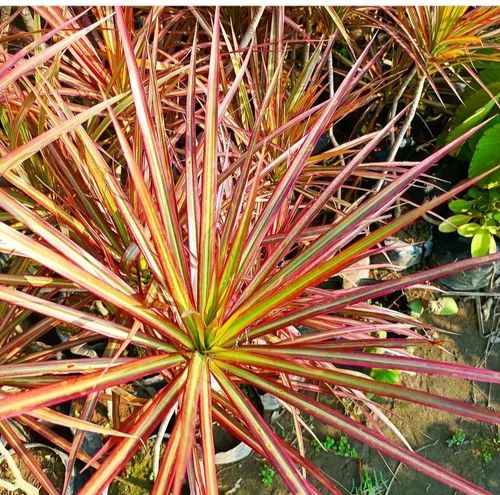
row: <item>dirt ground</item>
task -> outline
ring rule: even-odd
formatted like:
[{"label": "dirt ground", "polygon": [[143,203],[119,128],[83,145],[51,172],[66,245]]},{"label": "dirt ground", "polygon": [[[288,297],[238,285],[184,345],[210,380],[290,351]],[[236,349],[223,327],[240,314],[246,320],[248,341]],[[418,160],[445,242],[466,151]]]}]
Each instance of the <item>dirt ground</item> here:
[{"label": "dirt ground", "polygon": [[[493,427],[454,417],[440,411],[409,403],[385,402],[392,412],[391,418],[413,448],[429,459],[453,471],[496,494],[500,494],[500,458],[498,443],[494,444],[494,439],[498,437],[498,431]],[[307,452],[310,459],[336,481],[346,494],[367,495],[453,495],[455,491],[401,465],[391,485],[391,479],[398,466],[396,462],[382,458],[379,454],[355,442],[350,442],[359,454],[360,460],[340,457],[332,452],[314,452],[309,446]],[[419,351],[418,355],[428,358],[476,365],[484,355],[487,342],[480,335],[473,301],[460,300],[458,314],[446,317],[424,314],[423,320],[453,334],[440,334],[449,340],[443,348],[434,347]],[[402,383],[410,387],[428,391],[476,404],[498,410],[500,403],[500,388],[483,386],[465,381],[429,375],[413,376],[402,374]],[[261,470],[265,463],[256,456],[251,456],[240,463],[219,468],[221,494],[253,495],[257,493],[283,495],[289,493],[276,475],[270,487],[265,487],[261,480]],[[373,480],[375,473],[379,482],[370,490],[360,491],[360,473],[367,469]],[[487,357],[487,368],[499,370],[500,366],[499,345]],[[466,438],[461,446],[448,447],[447,443],[457,430],[463,430]],[[339,438],[339,433],[314,424],[316,433],[320,439],[330,436]],[[279,420],[287,436],[292,437],[291,423],[287,426],[286,420]],[[488,459],[491,454],[491,460],[485,462],[483,455]]]}]

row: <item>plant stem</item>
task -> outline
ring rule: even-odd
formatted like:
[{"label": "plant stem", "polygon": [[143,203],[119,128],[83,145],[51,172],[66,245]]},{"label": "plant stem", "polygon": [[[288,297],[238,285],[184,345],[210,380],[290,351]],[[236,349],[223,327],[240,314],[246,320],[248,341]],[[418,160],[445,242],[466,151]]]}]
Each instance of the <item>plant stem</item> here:
[{"label": "plant stem", "polygon": [[[395,118],[397,111],[398,104],[407,88],[409,84],[415,75],[416,73],[416,67],[413,68],[407,75],[404,79],[398,92],[392,103],[391,108],[390,114],[388,120],[389,121]],[[391,146],[393,146],[395,141],[395,132],[391,130],[390,138]]]},{"label": "plant stem", "polygon": [[22,9],[20,14],[23,20],[26,27],[26,30],[31,33],[31,36],[33,36],[34,26],[34,20],[31,12],[29,8],[27,7],[22,8]]},{"label": "plant stem", "polygon": [[[4,24],[7,21],[11,14],[11,7],[9,6],[2,6],[0,9],[0,24]],[[10,25],[6,24],[0,31],[0,36],[3,36],[8,33]],[[7,52],[7,47],[4,47],[6,52]]]},{"label": "plant stem", "polygon": [[392,146],[388,159],[389,162],[394,159],[406,133],[410,126],[416,113],[417,108],[424,90],[425,82],[425,76],[421,76],[418,82],[414,98],[413,103],[400,131],[395,141]]},{"label": "plant stem", "polygon": [[239,48],[242,49],[246,48],[249,45],[253,38],[259,22],[266,7],[261,5],[255,15],[252,19],[239,45]]},{"label": "plant stem", "polygon": [[[417,87],[416,88],[413,102],[397,137],[392,145],[391,149],[387,158],[387,162],[393,161],[397,153],[405,135],[407,132],[415,116],[418,105],[422,96],[425,84],[425,76],[421,76],[418,81]],[[378,181],[374,189],[375,192],[380,191],[385,181],[385,177]]]},{"label": "plant stem", "polygon": [[155,479],[158,475],[160,465],[161,449],[161,445],[164,439],[170,436],[167,432],[168,427],[174,414],[176,414],[178,410],[178,403],[175,403],[163,420],[160,426],[157,434],[157,438],[154,446],[153,453],[153,471]]},{"label": "plant stem", "polygon": [[[329,94],[330,98],[333,98],[335,93],[334,81],[333,58],[333,50],[328,58],[328,64],[329,86]],[[339,144],[333,133],[333,127],[329,127],[329,134],[330,140],[333,146],[338,147]],[[342,153],[339,157],[342,166],[345,167],[345,161]]]}]

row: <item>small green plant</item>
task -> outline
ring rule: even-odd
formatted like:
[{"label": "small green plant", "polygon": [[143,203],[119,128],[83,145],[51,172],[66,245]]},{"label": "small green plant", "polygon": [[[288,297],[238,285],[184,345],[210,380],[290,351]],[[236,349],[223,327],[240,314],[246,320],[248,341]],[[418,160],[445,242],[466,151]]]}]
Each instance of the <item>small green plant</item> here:
[{"label": "small green plant", "polygon": [[324,448],[328,450],[331,450],[335,448],[335,440],[331,437],[326,437],[323,443]]},{"label": "small green plant", "polygon": [[439,226],[440,231],[446,233],[456,232],[460,235],[467,238],[472,238],[471,247],[471,254],[474,258],[486,254],[493,254],[497,251],[496,242],[497,238],[500,238],[500,187],[495,187],[490,189],[474,186],[468,190],[463,199],[457,199],[450,202],[448,206],[454,214],[442,222]]},{"label": "small green plant", "polygon": [[492,458],[492,452],[489,450],[484,450],[482,453],[483,460],[486,464],[487,463],[491,462]]},{"label": "small green plant", "polygon": [[311,441],[311,446],[313,450],[317,453],[323,450],[334,452],[337,455],[343,457],[350,457],[354,458],[358,457],[357,451],[350,445],[347,437],[342,434],[337,442],[333,437],[328,436],[321,442],[314,438]]},{"label": "small green plant", "polygon": [[455,431],[447,441],[447,446],[451,448],[451,447],[460,446],[464,444],[466,440],[466,435],[464,431],[460,429]]},{"label": "small green plant", "polygon": [[335,441],[336,440],[331,437],[327,436],[324,440],[320,442],[315,438],[312,439],[310,444],[313,450],[317,453],[318,453],[323,450],[333,450],[335,447]]},{"label": "small green plant", "polygon": [[371,475],[368,470],[363,470],[362,478],[359,485],[355,487],[354,482],[352,488],[349,495],[381,495],[385,493],[387,489],[387,482],[380,473],[375,472]]},{"label": "small green plant", "polygon": [[312,438],[310,444],[312,449],[317,453],[318,453],[325,450],[330,450],[334,447],[335,443],[335,440],[331,437],[326,437],[323,441],[319,441],[315,438]]},{"label": "small green plant", "polygon": [[458,311],[458,306],[455,300],[451,297],[444,297],[425,302],[419,299],[415,299],[409,303],[410,313],[411,316],[417,318],[421,317],[425,311],[441,316],[448,316],[455,315]]},{"label": "small green plant", "polygon": [[276,471],[273,467],[266,463],[261,468],[260,472],[262,484],[266,487],[270,487],[272,484],[276,475]]},{"label": "small green plant", "polygon": [[356,450],[350,446],[348,439],[346,436],[342,435],[337,446],[336,451],[337,455],[341,456],[342,457],[354,457],[352,458],[358,457],[358,454]]},{"label": "small green plant", "polygon": [[493,459],[493,455],[500,453],[500,433],[497,433],[493,438],[481,439],[479,444],[479,448],[482,460],[486,463],[490,463]]}]

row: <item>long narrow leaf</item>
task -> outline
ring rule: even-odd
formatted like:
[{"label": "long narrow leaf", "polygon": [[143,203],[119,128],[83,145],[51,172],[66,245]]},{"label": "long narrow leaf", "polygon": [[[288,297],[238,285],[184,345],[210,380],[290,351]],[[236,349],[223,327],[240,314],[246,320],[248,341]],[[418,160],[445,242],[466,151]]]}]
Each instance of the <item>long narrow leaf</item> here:
[{"label": "long narrow leaf", "polygon": [[259,388],[268,392],[283,400],[292,406],[343,432],[353,438],[384,454],[452,488],[466,495],[491,495],[488,491],[447,470],[417,454],[397,445],[387,438],[372,431],[363,425],[305,395],[296,392],[258,376],[253,373],[231,365],[225,365],[228,371]]},{"label": "long narrow leaf", "polygon": [[85,391],[94,392],[135,379],[157,373],[165,369],[181,364],[184,360],[180,355],[164,355],[140,359],[135,362],[127,363],[109,369],[105,376],[100,372],[90,373],[81,377],[61,381],[53,384],[40,387],[36,390],[29,390],[4,398],[0,399],[0,420],[7,419],[40,407],[44,407],[56,404],[81,396]]},{"label": "long narrow leaf", "polygon": [[[405,370],[428,374],[434,374],[460,378],[469,380],[496,384],[500,384],[500,372],[486,369],[446,362],[384,354],[342,351],[336,352],[327,346],[317,346],[310,348],[303,346],[297,349],[282,349],[254,348],[254,351],[274,355],[280,355],[286,359],[288,355],[294,359],[302,359],[314,362],[329,362],[342,365],[353,366],[360,366],[366,368],[379,368]],[[404,344],[405,338],[400,345],[409,345],[408,343]]]},{"label": "long narrow leaf", "polygon": [[141,446],[141,440],[148,437],[161,420],[163,415],[165,414],[175,401],[186,380],[186,374],[182,373],[175,379],[168,386],[155,396],[155,398],[146,405],[141,414],[129,432],[134,438],[124,439],[113,449],[113,454],[108,456],[101,464],[98,470],[93,474],[79,493],[79,495],[95,495],[95,493],[101,493],[125,467],[127,463],[139,449]]},{"label": "long narrow leaf", "polygon": [[318,493],[313,487],[303,479],[286,451],[282,449],[278,442],[274,439],[275,435],[270,428],[265,422],[259,420],[259,416],[256,410],[230,380],[216,365],[212,363],[211,369],[217,380],[245,421],[248,427],[258,441],[266,447],[267,454],[277,468],[281,477],[292,493],[301,494]]},{"label": "long narrow leaf", "polygon": [[[201,380],[205,366],[205,359],[200,353],[195,353],[190,361],[187,376],[186,384],[183,390],[183,394],[182,403],[176,421],[171,441],[169,442],[165,451],[159,473],[154,485],[153,494],[168,493],[172,491],[175,495],[179,494],[186,471],[191,447],[195,438],[195,425],[198,415],[198,401],[202,385]],[[178,445],[173,439],[177,436],[181,440]],[[175,471],[171,470],[171,466],[175,466]]]},{"label": "long narrow leaf", "polygon": [[496,413],[452,399],[398,385],[380,382],[341,371],[326,369],[304,364],[301,359],[293,360],[257,355],[241,350],[217,352],[218,359],[235,363],[244,363],[250,365],[254,364],[267,369],[286,373],[311,379],[343,386],[376,394],[420,404],[434,408],[445,410],[453,414],[493,424],[500,424],[500,413]]},{"label": "long narrow leaf", "polygon": [[104,111],[110,105],[120,100],[123,95],[116,96],[97,104],[90,108],[81,112],[70,119],[63,121],[62,123],[40,135],[16,149],[12,150],[0,159],[0,175],[4,174],[10,169],[20,164],[25,160],[59,138],[62,134],[70,132],[86,121]]}]

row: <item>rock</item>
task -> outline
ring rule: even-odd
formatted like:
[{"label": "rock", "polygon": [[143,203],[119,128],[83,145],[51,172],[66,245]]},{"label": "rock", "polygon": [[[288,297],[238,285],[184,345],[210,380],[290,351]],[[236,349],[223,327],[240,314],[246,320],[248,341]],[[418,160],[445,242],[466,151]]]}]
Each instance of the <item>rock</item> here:
[{"label": "rock", "polygon": [[253,452],[252,448],[242,442],[235,447],[229,450],[224,452],[220,452],[216,453],[215,457],[215,461],[216,465],[220,465],[238,462],[243,459],[247,457]]}]

